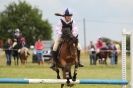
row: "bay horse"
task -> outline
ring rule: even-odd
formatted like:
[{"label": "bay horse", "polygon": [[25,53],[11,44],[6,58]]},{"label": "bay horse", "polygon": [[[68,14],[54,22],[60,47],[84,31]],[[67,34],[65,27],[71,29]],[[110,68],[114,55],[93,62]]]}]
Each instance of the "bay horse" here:
[{"label": "bay horse", "polygon": [[26,64],[27,63],[27,59],[30,54],[29,49],[26,47],[22,47],[19,52],[19,53],[21,64]]},{"label": "bay horse", "polygon": [[[70,83],[70,79],[72,79],[72,81],[76,81],[77,71],[78,67],[77,52],[78,39],[76,38],[79,36],[74,37],[71,32],[70,29],[66,29],[68,28],[64,29],[63,28],[62,35],[62,40],[60,46],[60,48],[58,50],[58,54],[57,59],[58,57],[58,63],[57,61],[55,70],[57,74],[57,78],[60,79],[59,70],[59,68],[61,68],[63,76],[62,75],[63,79],[67,79],[66,84],[67,82],[67,86],[72,86],[74,85]],[[74,72],[72,77],[71,70],[71,69],[74,64]],[[61,84],[61,88],[65,87],[64,86],[64,84]]]}]

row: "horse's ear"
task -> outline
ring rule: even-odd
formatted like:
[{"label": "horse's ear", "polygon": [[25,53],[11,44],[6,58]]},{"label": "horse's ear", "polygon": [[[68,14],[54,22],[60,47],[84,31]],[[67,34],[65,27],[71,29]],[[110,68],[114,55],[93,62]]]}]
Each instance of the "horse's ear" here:
[{"label": "horse's ear", "polygon": [[75,37],[78,38],[78,35]]}]

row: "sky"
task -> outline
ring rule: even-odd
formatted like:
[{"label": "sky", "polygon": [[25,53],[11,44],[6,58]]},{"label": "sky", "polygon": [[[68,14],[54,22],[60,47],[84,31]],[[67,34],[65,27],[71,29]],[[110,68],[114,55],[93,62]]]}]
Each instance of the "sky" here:
[{"label": "sky", "polygon": [[[66,8],[70,8],[73,13],[73,18],[77,24],[78,28],[79,35],[79,39],[82,46],[83,48],[84,46],[84,37],[86,37],[86,47],[89,43],[89,41],[94,41],[94,42],[100,37],[105,37],[109,38],[113,40],[121,41],[122,34],[122,30],[125,29],[129,31],[132,31],[133,29],[133,0],[25,0],[26,2],[30,4],[34,7],[36,7],[41,10],[43,15],[43,19],[48,19],[50,23],[53,27],[53,32],[55,32],[54,28],[57,22],[58,20],[59,22],[60,17],[54,16],[54,13],[59,12],[59,13],[63,13]],[[4,10],[9,3],[13,1],[18,2],[18,0],[0,0],[0,12]],[[84,27],[83,20],[84,18],[85,20],[85,25]],[[55,37],[55,33],[53,33],[53,38]],[[84,33],[84,28],[85,30],[85,34]],[[20,0],[22,1],[24,0]],[[85,36],[83,35],[87,35]]]}]

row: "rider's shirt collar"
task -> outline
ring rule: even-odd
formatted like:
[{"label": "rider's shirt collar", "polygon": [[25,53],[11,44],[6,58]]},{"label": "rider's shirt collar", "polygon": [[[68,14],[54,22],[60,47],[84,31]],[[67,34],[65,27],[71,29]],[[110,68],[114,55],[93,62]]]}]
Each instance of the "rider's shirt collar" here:
[{"label": "rider's shirt collar", "polygon": [[71,20],[68,22],[66,22],[65,18],[62,18],[63,21],[67,24],[68,24],[73,21],[72,17]]}]

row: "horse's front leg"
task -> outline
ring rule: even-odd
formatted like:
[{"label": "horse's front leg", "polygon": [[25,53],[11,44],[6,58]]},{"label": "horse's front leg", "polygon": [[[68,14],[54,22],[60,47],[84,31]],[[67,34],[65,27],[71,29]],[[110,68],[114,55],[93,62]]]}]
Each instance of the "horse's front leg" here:
[{"label": "horse's front leg", "polygon": [[77,62],[75,65],[74,72],[73,76],[72,81],[76,81],[77,74],[78,64]]},{"label": "horse's front leg", "polygon": [[65,68],[66,71],[65,72],[66,77],[67,81],[68,86],[70,83],[70,66],[68,65],[66,65]]},{"label": "horse's front leg", "polygon": [[57,79],[60,79],[59,70],[57,67],[56,71],[57,75]]},{"label": "horse's front leg", "polygon": [[17,65],[19,65],[19,57],[17,55]]},{"label": "horse's front leg", "polygon": [[13,59],[14,57],[14,62],[16,66],[17,61],[16,63],[16,59],[14,55]]},{"label": "horse's front leg", "polygon": [[[70,83],[70,79],[69,75],[70,77],[69,65],[68,67],[67,65],[62,68],[63,75],[63,79],[64,79],[68,80],[66,82],[68,86]],[[62,87],[61,86],[61,88],[62,88]]]}]

